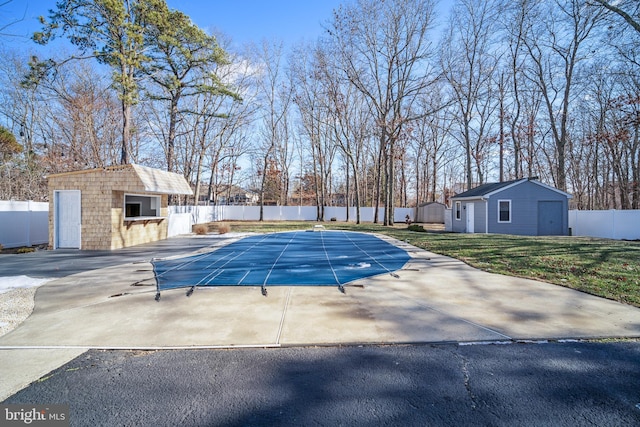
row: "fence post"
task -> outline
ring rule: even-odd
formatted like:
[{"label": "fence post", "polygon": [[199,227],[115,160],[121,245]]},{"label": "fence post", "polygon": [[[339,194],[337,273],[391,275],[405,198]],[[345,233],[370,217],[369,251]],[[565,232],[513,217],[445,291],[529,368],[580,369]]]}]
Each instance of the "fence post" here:
[{"label": "fence post", "polygon": [[26,234],[26,238],[27,246],[32,246],[31,237],[31,232],[30,234],[32,218],[33,213],[32,208],[32,204],[31,206],[32,201],[27,201],[27,211]]}]

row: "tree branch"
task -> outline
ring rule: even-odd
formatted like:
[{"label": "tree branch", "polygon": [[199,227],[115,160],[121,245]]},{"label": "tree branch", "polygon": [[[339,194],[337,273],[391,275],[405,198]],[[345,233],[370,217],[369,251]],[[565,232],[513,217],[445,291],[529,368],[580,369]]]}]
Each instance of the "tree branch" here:
[{"label": "tree branch", "polygon": [[640,22],[635,21],[633,17],[629,14],[620,8],[609,3],[609,2],[602,0],[594,0],[599,4],[611,11],[617,14],[625,20],[629,24],[638,32],[640,33]]}]

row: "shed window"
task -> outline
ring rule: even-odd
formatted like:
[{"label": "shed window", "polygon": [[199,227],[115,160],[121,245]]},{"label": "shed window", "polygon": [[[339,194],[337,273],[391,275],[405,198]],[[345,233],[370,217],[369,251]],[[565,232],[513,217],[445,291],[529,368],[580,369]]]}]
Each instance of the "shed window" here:
[{"label": "shed window", "polygon": [[125,195],[125,219],[145,217],[160,217],[160,207],[161,205],[159,196],[133,195]]},{"label": "shed window", "polygon": [[455,219],[457,220],[461,220],[461,202],[457,201],[455,203]]},{"label": "shed window", "polygon": [[511,200],[498,200],[498,223],[511,223]]}]

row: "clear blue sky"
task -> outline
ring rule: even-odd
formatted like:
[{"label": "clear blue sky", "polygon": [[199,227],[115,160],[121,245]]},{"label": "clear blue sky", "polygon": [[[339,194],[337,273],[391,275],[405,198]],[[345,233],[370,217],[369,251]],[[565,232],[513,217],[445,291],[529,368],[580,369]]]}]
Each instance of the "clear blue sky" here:
[{"label": "clear blue sky", "polygon": [[[190,16],[194,23],[206,30],[218,30],[231,37],[233,43],[260,42],[263,38],[281,40],[288,44],[293,44],[302,40],[313,41],[323,33],[322,25],[331,19],[333,10],[343,3],[349,3],[353,0],[166,0],[170,8],[179,10]],[[22,36],[11,38],[12,42],[28,44],[28,37],[40,28],[37,19],[40,15],[48,16],[48,10],[55,7],[56,0],[12,0],[0,8],[0,29],[8,22],[20,21],[2,32]],[[446,10],[452,0],[440,0],[441,8]],[[441,15],[438,19],[442,23],[445,18]],[[8,0],[0,0],[1,4]]]},{"label": "clear blue sky", "polygon": [[[282,40],[288,44],[295,43],[303,39],[310,41],[315,40],[322,32],[322,25],[331,18],[333,10],[346,0],[166,0],[170,8],[179,10],[190,16],[193,22],[205,30],[218,30],[231,37],[234,43],[259,42],[264,38]],[[48,10],[55,7],[56,0],[13,0],[0,8],[0,28],[7,23],[20,19],[24,19],[4,30],[4,32],[21,36],[13,41],[26,40],[30,34],[40,28],[37,19],[40,15],[48,16]]]},{"label": "clear blue sky", "polygon": [[294,43],[304,39],[311,41],[315,40],[322,32],[322,25],[331,18],[332,10],[336,8],[345,0],[214,0],[167,0],[168,5],[173,9],[177,9],[190,16],[194,23],[204,29],[211,29],[215,28],[228,35],[237,43],[252,42],[259,42],[264,38],[281,40],[287,43]]}]

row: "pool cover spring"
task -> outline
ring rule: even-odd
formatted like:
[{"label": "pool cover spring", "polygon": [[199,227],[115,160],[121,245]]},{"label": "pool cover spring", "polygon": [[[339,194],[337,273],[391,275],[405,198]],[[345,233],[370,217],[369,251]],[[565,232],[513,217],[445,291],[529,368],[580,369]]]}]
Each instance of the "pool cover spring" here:
[{"label": "pool cover spring", "polygon": [[274,233],[247,237],[211,252],[180,258],[152,261],[158,292],[155,299],[160,297],[160,291],[179,288],[190,288],[210,286],[260,286],[265,296],[267,286],[338,286],[342,291],[344,285],[359,279],[385,273],[390,273],[401,268],[410,258],[407,252],[371,234],[339,231],[326,231],[316,232],[296,231],[292,232]]}]

